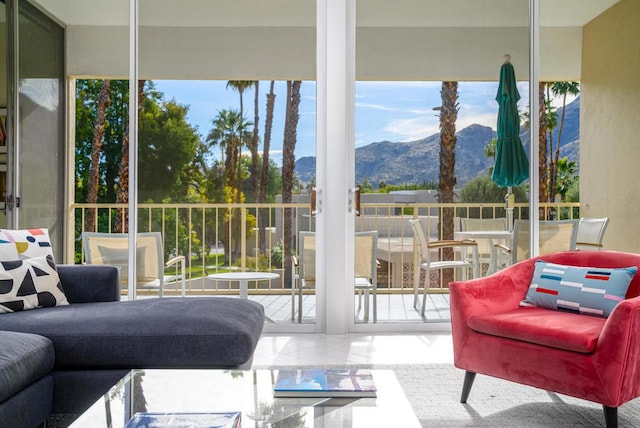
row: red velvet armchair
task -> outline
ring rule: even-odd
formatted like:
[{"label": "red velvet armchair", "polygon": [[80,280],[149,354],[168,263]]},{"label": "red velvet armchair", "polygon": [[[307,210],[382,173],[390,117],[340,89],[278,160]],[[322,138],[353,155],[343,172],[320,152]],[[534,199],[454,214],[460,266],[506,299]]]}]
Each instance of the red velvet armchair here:
[{"label": "red velvet armchair", "polygon": [[554,263],[586,267],[619,268],[640,265],[640,255],[609,251],[572,251],[547,255],[515,264],[489,277],[450,283],[450,297],[455,366],[466,371],[461,400],[462,404],[467,401],[476,373],[488,375],[602,404],[607,428],[613,428],[618,426],[617,407],[640,396],[640,293],[640,273],[635,274],[627,291],[626,298],[618,304],[608,318],[603,318],[539,308],[518,306],[526,294],[533,275],[535,260],[540,259]]}]

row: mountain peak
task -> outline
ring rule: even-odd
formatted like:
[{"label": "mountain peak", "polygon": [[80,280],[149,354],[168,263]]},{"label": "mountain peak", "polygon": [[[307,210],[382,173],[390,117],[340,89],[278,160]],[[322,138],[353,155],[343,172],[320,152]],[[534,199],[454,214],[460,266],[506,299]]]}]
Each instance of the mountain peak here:
[{"label": "mountain peak", "polygon": [[[423,139],[404,143],[385,141],[375,142],[355,149],[355,158],[356,182],[362,182],[365,177],[375,187],[382,181],[388,184],[408,184],[439,181],[439,165],[440,137],[438,132]],[[494,160],[484,156],[484,148],[497,134],[491,127],[473,123],[457,132],[455,172],[458,186],[462,186],[470,180],[487,172]],[[579,155],[577,142],[579,135],[579,97],[566,107],[565,121],[561,149],[561,156],[567,156],[572,160],[578,161]],[[296,172],[301,181],[308,183],[315,177],[315,158],[304,157],[296,161]],[[528,129],[523,131],[521,139],[527,150],[529,139]],[[554,133],[554,141],[557,141],[557,128]],[[558,116],[563,111],[559,108]]]}]

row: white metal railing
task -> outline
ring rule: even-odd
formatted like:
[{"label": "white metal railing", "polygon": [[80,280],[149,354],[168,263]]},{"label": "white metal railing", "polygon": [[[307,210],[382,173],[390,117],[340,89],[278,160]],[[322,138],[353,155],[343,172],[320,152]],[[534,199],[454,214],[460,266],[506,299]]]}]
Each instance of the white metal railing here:
[{"label": "white metal railing", "polygon": [[[288,258],[284,255],[285,216],[290,217],[290,252],[295,253],[299,231],[315,231],[315,218],[310,215],[310,205],[305,203],[248,204],[139,204],[138,209],[138,232],[161,231],[166,255],[185,255],[188,260],[187,278],[189,292],[193,294],[222,294],[234,292],[229,283],[212,284],[205,279],[208,274],[229,270],[252,270],[280,272],[280,278],[249,292],[260,293],[290,293],[292,274],[285,269]],[[378,291],[385,293],[412,292],[412,267],[417,255],[408,219],[420,218],[431,239],[442,238],[447,221],[440,220],[453,217],[453,228],[458,231],[461,217],[484,218],[506,217],[504,204],[462,203],[441,204],[435,203],[362,203],[360,216],[355,218],[356,231],[378,230],[378,257],[381,262],[378,280]],[[114,233],[118,217],[121,223],[126,224],[127,204],[73,204],[70,208],[68,230],[73,231],[73,236],[69,236],[65,262],[70,263],[83,261],[83,251],[80,239],[90,213],[96,218],[93,231]],[[579,204],[575,203],[540,204],[543,215],[560,219],[579,218]],[[528,218],[529,204],[517,203],[514,209],[514,218]],[[430,287],[446,291],[446,286],[434,283],[433,278]]]}]

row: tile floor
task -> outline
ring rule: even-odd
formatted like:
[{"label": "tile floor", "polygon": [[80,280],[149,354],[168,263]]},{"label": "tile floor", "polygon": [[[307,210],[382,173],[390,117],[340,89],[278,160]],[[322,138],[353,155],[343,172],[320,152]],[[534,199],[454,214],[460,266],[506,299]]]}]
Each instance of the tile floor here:
[{"label": "tile floor", "polygon": [[311,334],[281,335],[277,334],[266,334],[261,337],[254,354],[253,368],[262,368],[272,366],[303,365],[319,366],[324,365],[375,365],[379,366],[405,364],[440,364],[453,362],[452,340],[450,333],[385,334],[368,334],[329,335]]}]

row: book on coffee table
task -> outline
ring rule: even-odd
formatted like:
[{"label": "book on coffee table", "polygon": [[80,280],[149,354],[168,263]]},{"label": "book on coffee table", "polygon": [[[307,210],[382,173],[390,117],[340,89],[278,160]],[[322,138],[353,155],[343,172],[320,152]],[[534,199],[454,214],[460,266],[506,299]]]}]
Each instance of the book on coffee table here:
[{"label": "book on coffee table", "polygon": [[141,412],[135,414],[127,424],[125,428],[159,428],[163,427],[198,428],[240,428],[241,416],[241,412],[203,413],[163,413]]},{"label": "book on coffee table", "polygon": [[366,397],[376,397],[376,388],[371,371],[367,369],[310,369],[287,369],[279,370],[274,389],[274,397],[351,397],[355,398]]}]

